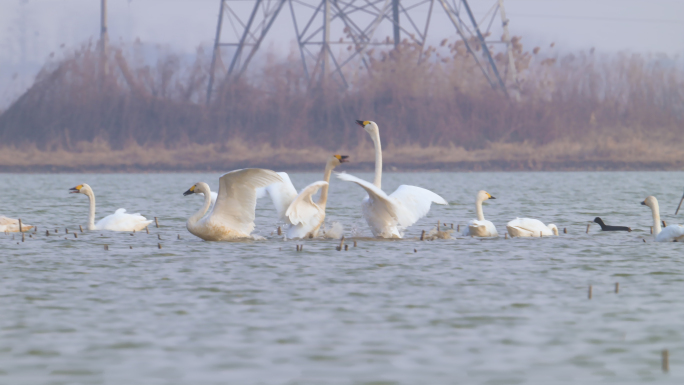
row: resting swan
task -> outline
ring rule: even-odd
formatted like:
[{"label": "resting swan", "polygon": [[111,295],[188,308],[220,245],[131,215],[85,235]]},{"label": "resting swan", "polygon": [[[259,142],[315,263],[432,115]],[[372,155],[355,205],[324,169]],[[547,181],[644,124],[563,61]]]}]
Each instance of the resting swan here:
[{"label": "resting swan", "polygon": [[684,241],[684,226],[680,225],[668,225],[665,229],[661,229],[661,224],[658,201],[654,196],[648,196],[641,204],[651,208],[654,222],[653,233],[657,242],[663,242]]},{"label": "resting swan", "polygon": [[139,231],[145,229],[152,221],[147,219],[138,213],[134,214],[130,214],[126,213],[126,209],[120,208],[110,215],[103,218],[96,223],[94,222],[95,214],[95,197],[92,188],[86,184],[82,184],[70,189],[70,193],[79,193],[84,194],[89,198],[90,206],[87,228],[89,230],[129,231]]},{"label": "resting swan", "polygon": [[513,237],[533,237],[558,235],[558,229],[555,224],[544,225],[544,223],[536,219],[524,218],[517,218],[507,223],[506,227],[510,236]]},{"label": "resting swan", "polygon": [[185,196],[200,193],[204,193],[204,204],[200,210],[189,218],[186,224],[188,231],[199,238],[209,241],[217,241],[242,238],[249,238],[254,226],[256,199],[256,189],[275,183],[283,182],[282,178],[273,171],[262,169],[243,169],[229,172],[219,178],[219,190],[217,199],[212,210],[207,214],[211,205],[211,192],[209,186],[203,182],[198,182],[183,194]]},{"label": "resting swan", "polygon": [[[325,218],[325,211],[327,202],[330,177],[333,169],[343,163],[348,162],[348,156],[342,155],[333,155],[327,160],[323,180],[315,182],[307,186],[298,195],[288,175],[283,172],[277,173],[283,178],[284,182],[266,186],[265,190],[271,197],[281,220],[290,225],[287,231],[287,238],[295,238],[316,237]],[[313,202],[312,196],[321,188],[321,194],[317,203]]]},{"label": "resting swan", "polygon": [[447,205],[447,201],[440,196],[428,190],[415,186],[401,185],[389,196],[381,190],[382,166],[382,152],[378,126],[375,122],[356,120],[357,124],[364,128],[374,142],[375,152],[375,175],[373,184],[347,174],[337,174],[338,178],[345,181],[353,182],[364,188],[369,195],[362,201],[362,213],[375,237],[390,238],[402,238],[404,230],[426,215],[429,211],[432,203]]},{"label": "resting swan", "polygon": [[[20,231],[19,227],[19,223],[18,219],[9,218],[4,216],[0,216],[0,232],[4,233],[7,232],[18,232]],[[23,223],[22,224],[21,232],[26,232],[29,230],[34,228],[34,226]]]},{"label": "resting swan", "polygon": [[483,201],[489,199],[497,199],[482,189],[476,196],[476,211],[477,219],[472,219],[462,233],[463,236],[486,237],[498,237],[498,233],[492,222],[484,219],[482,204]]}]

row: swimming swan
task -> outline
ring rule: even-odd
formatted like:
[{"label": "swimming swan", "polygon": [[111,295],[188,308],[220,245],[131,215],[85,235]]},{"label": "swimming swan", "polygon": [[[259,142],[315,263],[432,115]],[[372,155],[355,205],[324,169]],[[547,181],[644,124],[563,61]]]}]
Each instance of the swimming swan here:
[{"label": "swimming swan", "polygon": [[472,219],[462,233],[463,236],[486,237],[498,237],[498,233],[492,222],[484,219],[482,204],[483,201],[489,199],[497,199],[482,189],[477,193],[475,202],[477,219]]},{"label": "swimming swan", "polygon": [[[4,233],[7,232],[19,232],[19,223],[18,219],[9,218],[4,216],[0,216],[0,232]],[[34,226],[23,223],[22,224],[21,232],[26,232],[29,230],[34,228]]]},{"label": "swimming swan", "polygon": [[390,238],[402,238],[404,230],[426,215],[429,211],[432,203],[447,205],[447,201],[440,196],[428,190],[415,186],[401,185],[389,196],[381,190],[382,166],[382,152],[378,126],[374,121],[355,121],[367,131],[373,141],[375,148],[375,175],[373,184],[348,174],[337,174],[338,178],[345,181],[353,182],[365,189],[368,195],[362,202],[362,213],[375,237]]},{"label": "swimming swan", "polygon": [[648,196],[641,204],[651,208],[654,222],[653,233],[657,242],[663,242],[684,241],[684,226],[680,225],[668,225],[665,229],[661,229],[661,224],[659,212],[659,207],[657,199],[653,196]]},{"label": "swimming swan", "polygon": [[510,236],[513,237],[534,237],[555,235],[559,235],[556,225],[550,224],[547,226],[542,222],[536,219],[526,218],[517,218],[507,223],[506,227]]},{"label": "swimming swan", "polygon": [[256,199],[256,189],[275,183],[283,182],[282,178],[273,171],[262,169],[243,169],[229,172],[219,178],[219,190],[216,202],[212,210],[208,213],[211,202],[210,188],[205,182],[198,182],[183,194],[185,196],[198,193],[204,193],[204,204],[200,210],[189,218],[186,224],[188,231],[199,238],[209,241],[218,241],[230,239],[249,238],[254,226]]},{"label": "swimming swan", "polygon": [[130,214],[126,213],[126,209],[120,208],[110,215],[103,218],[96,223],[94,222],[95,214],[95,197],[92,188],[86,184],[82,184],[70,189],[70,193],[79,193],[84,194],[89,198],[90,206],[87,228],[89,230],[129,231],[139,231],[145,229],[152,221],[147,219],[138,213],[134,214]]}]

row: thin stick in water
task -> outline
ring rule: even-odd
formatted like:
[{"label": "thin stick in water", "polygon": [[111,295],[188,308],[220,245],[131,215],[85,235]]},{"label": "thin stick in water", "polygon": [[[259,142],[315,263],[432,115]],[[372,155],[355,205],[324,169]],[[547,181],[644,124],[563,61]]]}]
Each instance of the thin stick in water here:
[{"label": "thin stick in water", "polygon": [[155,221],[156,227],[159,228],[158,218],[156,217],[154,217]]},{"label": "thin stick in water", "polygon": [[19,227],[19,231],[23,233],[23,231],[22,220],[20,219],[18,219]]},{"label": "thin stick in water", "polygon": [[508,234],[506,231],[505,235],[505,239],[508,239]]},{"label": "thin stick in water", "polygon": [[355,240],[353,244],[354,247],[357,247],[357,241]]},{"label": "thin stick in water", "polygon": [[109,250],[109,249],[107,244],[104,245],[104,250]]},{"label": "thin stick in water", "polygon": [[158,235],[158,239],[161,240],[161,237],[159,233]]},{"label": "thin stick in water", "polygon": [[669,371],[669,351],[666,349],[665,348],[662,352],[662,370],[664,373],[668,373]]},{"label": "thin stick in water", "polygon": [[158,243],[158,249],[162,249],[162,247],[161,243]]},{"label": "thin stick in water", "polygon": [[78,238],[77,233],[72,233],[74,234],[74,238]]},{"label": "thin stick in water", "polygon": [[344,245],[344,243],[345,237],[343,236],[340,241],[340,243],[338,247],[336,247],[337,252],[338,251],[341,251]]},{"label": "thin stick in water", "polygon": [[348,244],[346,244],[345,247],[345,251],[348,251]]},{"label": "thin stick in water", "polygon": [[615,285],[615,293],[618,294],[619,292],[619,282],[616,282]]},{"label": "thin stick in water", "polygon": [[588,299],[592,299],[592,285],[589,285],[588,292]]},{"label": "thin stick in water", "polygon": [[563,232],[565,233],[563,234],[567,234],[567,228],[564,228]]},{"label": "thin stick in water", "polygon": [[80,232],[83,233],[83,230],[82,225],[79,225]]},{"label": "thin stick in water", "polygon": [[586,233],[588,234],[591,224],[588,224],[586,229]]},{"label": "thin stick in water", "polygon": [[282,231],[280,225],[277,229],[277,235],[280,235],[278,236],[282,235]]},{"label": "thin stick in water", "polygon": [[663,219],[662,222],[663,228],[667,227],[667,225],[665,221]]},{"label": "thin stick in water", "polygon": [[426,230],[422,230],[421,236],[420,239],[422,241],[424,241],[425,231]]},{"label": "thin stick in water", "polygon": [[650,234],[653,234],[653,226],[651,226],[650,229]]},{"label": "thin stick in water", "polygon": [[65,233],[68,234],[69,232],[68,228],[65,228]]},{"label": "thin stick in water", "polygon": [[149,228],[148,227],[144,228],[146,229],[146,233],[149,234]]}]

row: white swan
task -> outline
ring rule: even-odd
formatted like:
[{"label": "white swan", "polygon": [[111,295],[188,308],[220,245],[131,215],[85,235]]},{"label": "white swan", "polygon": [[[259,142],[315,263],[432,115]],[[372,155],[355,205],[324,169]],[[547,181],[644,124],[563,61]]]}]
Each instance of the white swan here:
[{"label": "white swan", "polygon": [[[9,218],[4,216],[0,216],[0,232],[4,233],[7,232],[18,232],[20,231],[19,227],[19,223],[18,219]],[[34,226],[26,224],[22,222],[21,232],[26,232],[29,230],[34,228]]]},{"label": "white swan", "polygon": [[491,221],[485,220],[483,215],[482,202],[488,199],[497,199],[482,189],[476,196],[476,204],[475,202],[477,219],[470,220],[467,226],[461,234],[465,236],[484,237],[498,237],[498,233],[494,225]]},{"label": "white swan", "polygon": [[652,211],[653,221],[654,219],[653,233],[657,242],[663,242],[684,241],[684,226],[680,225],[668,225],[665,229],[661,229],[661,224],[658,201],[654,196],[649,196],[640,204],[650,207]]},{"label": "white swan", "polygon": [[256,199],[256,189],[275,183],[283,182],[282,178],[273,171],[262,169],[243,169],[229,172],[219,178],[219,190],[217,199],[212,211],[208,213],[211,202],[211,192],[209,187],[206,183],[198,182],[183,194],[185,196],[196,193],[204,193],[204,204],[200,210],[189,218],[186,224],[188,231],[199,238],[210,241],[218,241],[230,239],[249,238],[254,226]]},{"label": "white swan", "polygon": [[126,209],[120,208],[110,215],[103,218],[96,223],[94,222],[95,214],[95,197],[92,188],[86,184],[82,184],[70,189],[70,193],[78,193],[85,194],[89,199],[90,207],[88,219],[87,230],[130,231],[139,231],[145,229],[152,221],[147,219],[138,213],[134,214],[130,214],[126,213]]},{"label": "white swan", "polygon": [[[330,157],[326,164],[323,181],[317,181],[304,188],[300,194],[289,204],[285,213],[291,225],[288,229],[287,238],[295,238],[316,237],[325,218],[325,213],[328,196],[329,182],[332,170],[342,163],[347,162],[348,156],[340,155],[335,155]],[[314,203],[312,197],[321,188],[321,192],[318,202]]]},{"label": "white swan", "polygon": [[364,217],[369,225],[374,236],[385,238],[402,238],[404,230],[428,213],[432,203],[447,205],[447,201],[438,195],[428,190],[416,186],[402,185],[389,196],[381,190],[382,166],[382,152],[378,126],[374,121],[355,121],[367,131],[373,141],[375,149],[375,175],[373,184],[347,174],[337,174],[338,178],[345,181],[353,182],[365,189],[368,195],[362,202],[362,212]]},{"label": "white swan", "polygon": [[517,218],[507,223],[506,227],[510,236],[513,237],[533,237],[559,235],[558,230],[555,224],[544,225],[544,223],[536,219],[526,218]]}]

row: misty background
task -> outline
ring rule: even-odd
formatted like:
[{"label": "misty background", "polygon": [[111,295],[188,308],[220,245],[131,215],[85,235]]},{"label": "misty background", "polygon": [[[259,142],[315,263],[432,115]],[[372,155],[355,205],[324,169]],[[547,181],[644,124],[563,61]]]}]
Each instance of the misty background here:
[{"label": "misty background", "polygon": [[[569,52],[594,48],[600,53],[613,53],[621,51],[644,53],[663,53],[675,59],[684,52],[684,1],[675,0],[506,0],[504,4],[510,21],[509,27],[511,35],[524,37],[522,43],[528,46],[548,46],[554,42],[557,50]],[[4,109],[30,86],[41,67],[51,58],[76,49],[89,41],[96,42],[99,37],[100,2],[95,0],[1,0],[0,5],[0,109]],[[211,52],[219,9],[219,0],[108,0],[108,17],[110,42],[127,44],[139,40],[145,46],[168,50],[182,57],[195,55],[197,48],[203,45],[205,53]],[[291,19],[287,12],[281,12],[256,59],[256,64],[268,53],[285,56],[289,53],[295,39]],[[434,45],[444,38],[457,39],[455,31],[440,9],[435,10],[427,41]],[[494,2],[490,0],[471,0],[471,6],[476,17],[483,16]],[[231,7],[249,9],[255,2],[247,0],[235,0],[230,2]],[[375,36],[382,37],[391,35],[391,31],[380,29]],[[224,37],[230,33],[230,28],[224,28]],[[224,49],[224,58],[229,51]]]}]

